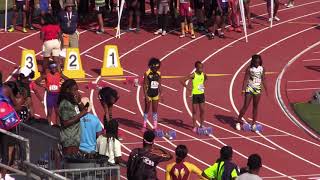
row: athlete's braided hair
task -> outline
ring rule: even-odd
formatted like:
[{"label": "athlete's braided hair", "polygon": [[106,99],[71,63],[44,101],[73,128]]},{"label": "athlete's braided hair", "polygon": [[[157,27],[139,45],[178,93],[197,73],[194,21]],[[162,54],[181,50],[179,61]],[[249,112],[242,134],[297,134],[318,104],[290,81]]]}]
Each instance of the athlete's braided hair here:
[{"label": "athlete's braided hair", "polygon": [[251,64],[250,62],[250,67],[254,67],[254,66],[257,60],[258,61],[259,59],[259,66],[262,66],[263,65],[262,60],[262,59],[261,55],[255,54],[252,56]]},{"label": "athlete's braided hair", "polygon": [[154,58],[154,57],[150,59],[148,64],[149,68],[153,67],[158,66],[158,68],[160,68],[161,62],[158,58]]}]

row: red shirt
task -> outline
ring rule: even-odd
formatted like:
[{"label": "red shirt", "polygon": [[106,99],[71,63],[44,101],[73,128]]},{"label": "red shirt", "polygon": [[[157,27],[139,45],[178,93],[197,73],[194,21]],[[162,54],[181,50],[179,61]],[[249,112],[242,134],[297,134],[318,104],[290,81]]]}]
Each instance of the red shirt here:
[{"label": "red shirt", "polygon": [[56,39],[58,39],[58,36],[61,30],[60,29],[59,25],[54,25],[48,24],[50,25],[43,26],[41,29],[42,34],[43,32],[44,40],[46,41]]},{"label": "red shirt", "polygon": [[46,86],[49,92],[59,93],[60,91],[60,81],[61,77],[60,73],[56,72],[55,74],[47,73],[46,82]]}]

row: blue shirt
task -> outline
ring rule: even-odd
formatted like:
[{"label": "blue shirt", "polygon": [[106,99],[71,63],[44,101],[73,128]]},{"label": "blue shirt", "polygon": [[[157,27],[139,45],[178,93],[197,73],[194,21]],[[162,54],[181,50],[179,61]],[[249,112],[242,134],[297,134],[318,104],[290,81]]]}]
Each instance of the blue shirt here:
[{"label": "blue shirt", "polygon": [[80,119],[80,126],[81,130],[80,137],[80,150],[81,150],[88,153],[96,151],[96,133],[97,133],[102,131],[102,127],[98,118],[98,117],[92,114],[88,113]]}]

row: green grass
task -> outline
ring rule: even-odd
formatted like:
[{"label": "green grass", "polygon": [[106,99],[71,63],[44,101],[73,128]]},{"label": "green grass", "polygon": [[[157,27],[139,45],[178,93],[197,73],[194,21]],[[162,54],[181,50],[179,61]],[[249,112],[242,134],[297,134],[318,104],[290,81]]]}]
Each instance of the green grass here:
[{"label": "green grass", "polygon": [[300,118],[300,119],[304,121],[308,126],[319,134],[320,134],[320,105],[316,104],[302,103],[295,103],[293,105],[295,112]]},{"label": "green grass", "polygon": [[[1,1],[0,4],[0,12],[3,13],[4,13],[5,7],[5,0],[0,0]],[[13,4],[14,3],[10,0],[8,0],[8,10],[10,10],[12,8]]]}]

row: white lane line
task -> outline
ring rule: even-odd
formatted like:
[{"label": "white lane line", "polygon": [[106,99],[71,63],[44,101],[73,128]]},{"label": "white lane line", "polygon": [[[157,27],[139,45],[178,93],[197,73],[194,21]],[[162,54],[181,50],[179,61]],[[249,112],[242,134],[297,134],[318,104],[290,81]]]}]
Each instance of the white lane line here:
[{"label": "white lane line", "polygon": [[[99,43],[93,46],[86,50],[79,54],[81,55],[85,54],[91,50],[97,47],[98,46],[99,46],[115,38],[116,37],[111,37],[107,39],[103,41],[102,41]],[[125,32],[124,32],[119,35],[121,35],[125,34]]]},{"label": "white lane line", "polygon": [[34,33],[33,33],[29,35],[15,41],[4,47],[0,49],[0,52],[10,47],[11,46],[16,44],[22,41],[23,40],[33,36],[39,33],[40,32],[36,32]]},{"label": "white lane line", "polygon": [[320,80],[320,79],[316,79],[312,80],[301,80],[289,81],[286,82],[290,83],[298,83],[311,82],[319,82]]},{"label": "white lane line", "polygon": [[304,60],[301,61],[305,62],[316,61],[320,61],[320,59],[308,59]]},{"label": "white lane line", "polygon": [[[318,41],[302,51],[292,58],[282,69],[281,73],[278,75],[275,86],[275,96],[279,106],[283,112],[289,119],[292,122],[297,126],[302,129],[314,138],[318,140],[320,140],[320,138],[319,136],[304,125],[298,120],[296,119],[294,115],[292,115],[283,101],[281,95],[281,83],[283,75],[288,67],[293,63],[300,57],[305,53],[314,48],[320,45],[320,41]],[[318,27],[320,26],[315,26]]]},{"label": "white lane line", "polygon": [[1,57],[0,56],[0,60],[1,58],[2,60],[14,65],[15,65],[17,64],[5,58]]},{"label": "white lane line", "polygon": [[[186,109],[190,117],[192,117],[192,114],[187,102],[186,98],[187,96],[187,92],[185,87],[183,90],[183,99],[185,106]],[[274,169],[264,164],[265,165],[261,165],[265,168],[282,176],[286,177],[290,179],[295,180],[295,179]],[[221,144],[221,145],[226,146],[226,144],[216,137],[212,135],[209,137],[211,137],[216,141]],[[234,149],[234,152],[240,156],[246,159],[249,158],[240,152]],[[198,120],[197,123],[198,124],[199,124]],[[210,144],[209,142],[208,146]],[[188,84],[188,81],[187,82]]]},{"label": "white lane line", "polygon": [[[287,132],[271,126],[262,122],[258,122],[264,126],[277,131],[288,135],[289,136],[290,136],[305,142],[311,144],[320,148],[320,144],[307,140],[304,138],[302,138],[293,134]],[[249,118],[247,119],[251,120],[253,119]]]},{"label": "white lane line", "polygon": [[21,46],[18,46],[19,48],[23,50],[27,50],[28,49]]},{"label": "white lane line", "polygon": [[268,145],[264,143],[262,143],[258,141],[252,139],[247,136],[244,136],[238,133],[234,132],[234,130],[232,131],[224,128],[220,126],[219,126],[207,121],[204,122],[206,123],[217,128],[221,129],[230,133],[238,136],[242,138],[255,143],[263,146],[270,149],[275,150],[276,150],[275,148]]},{"label": "white lane line", "polygon": [[[85,56],[90,58],[99,62],[103,62],[101,59],[94,57],[88,54],[85,54]],[[138,75],[134,73],[127,70],[123,69],[123,71],[135,76],[139,76]]]},{"label": "white lane line", "polygon": [[161,83],[161,87],[162,86],[173,91],[177,92],[178,90],[168,86]]},{"label": "white lane line", "polygon": [[85,54],[85,56],[90,58],[99,62],[103,62],[103,61],[99,59],[88,54]]},{"label": "white lane line", "polygon": [[139,75],[130,71],[123,69],[123,71],[135,76],[139,76]]},{"label": "white lane line", "polygon": [[205,103],[214,107],[218,108],[227,112],[231,112],[231,111],[227,109],[220,106],[214,104],[207,101],[205,101]]},{"label": "white lane line", "polygon": [[[316,176],[320,176],[320,174],[304,174],[302,175],[291,175],[291,177],[296,177],[294,178],[301,177]],[[286,178],[283,176],[271,176],[267,177],[261,177],[264,179],[277,179]]]},{"label": "white lane line", "polygon": [[172,107],[168,105],[164,104],[160,102],[159,104],[165,107],[180,113],[182,113],[182,111]]},{"label": "white lane line", "polygon": [[93,76],[87,73],[85,73],[87,76],[92,77],[93,77]]},{"label": "white lane line", "polygon": [[78,90],[80,93],[85,94],[85,92],[81,90]]},{"label": "white lane line", "polygon": [[316,88],[308,88],[294,89],[287,89],[287,91],[299,91],[312,90],[320,90],[320,87]]},{"label": "white lane line", "polygon": [[[232,140],[243,139],[243,137],[239,136],[234,136],[230,137],[225,137],[217,138],[220,140]],[[174,142],[189,142],[198,141],[197,139],[191,138],[193,139],[189,138],[191,139],[176,139],[171,141]],[[141,144],[141,141],[137,141],[139,142],[130,142],[124,143],[122,144],[130,145],[134,145]],[[265,135],[268,137],[288,137],[288,135]],[[212,141],[215,139],[211,138],[199,138],[200,140],[207,141]],[[157,140],[154,142],[159,143],[164,143],[167,141],[161,140]],[[259,136],[247,136],[247,138],[262,138]]]},{"label": "white lane line", "polygon": [[115,87],[125,91],[127,92],[131,92],[131,91],[127,89],[122,87],[109,82],[104,80],[101,80],[104,82]]},{"label": "white lane line", "polygon": [[[238,115],[239,113],[239,112],[234,102],[233,93],[234,81],[235,83],[236,78],[241,71],[251,60],[251,58],[244,63],[239,68],[234,75],[231,81],[229,89],[229,93],[230,101],[234,110]],[[316,167],[320,168],[320,165],[316,164],[311,161],[307,160],[304,158],[288,150],[276,143],[269,139],[265,137],[260,133],[257,133],[260,135],[266,140],[275,146],[293,156],[299,159]],[[308,28],[290,35],[275,42],[271,44],[267,47],[263,49],[259,52],[256,54],[260,54],[264,52],[274,46],[291,38],[306,32],[311,30],[315,28],[316,27],[310,27]],[[243,119],[245,120],[244,117]]]},{"label": "white lane line", "polygon": [[5,81],[5,82],[9,81],[12,77],[20,68],[20,66],[16,68],[8,77]]},{"label": "white lane line", "polygon": [[114,106],[120,109],[135,115],[136,113],[125,108],[118,105],[114,104]]}]

